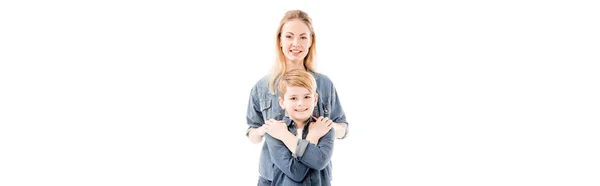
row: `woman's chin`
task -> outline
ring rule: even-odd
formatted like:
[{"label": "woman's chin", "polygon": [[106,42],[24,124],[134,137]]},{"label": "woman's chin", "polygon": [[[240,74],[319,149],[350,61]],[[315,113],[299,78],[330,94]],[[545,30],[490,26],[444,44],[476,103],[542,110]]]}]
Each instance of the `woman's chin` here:
[{"label": "woman's chin", "polygon": [[299,61],[303,61],[303,57],[297,56],[288,56],[287,59],[289,61],[294,61],[292,62]]}]

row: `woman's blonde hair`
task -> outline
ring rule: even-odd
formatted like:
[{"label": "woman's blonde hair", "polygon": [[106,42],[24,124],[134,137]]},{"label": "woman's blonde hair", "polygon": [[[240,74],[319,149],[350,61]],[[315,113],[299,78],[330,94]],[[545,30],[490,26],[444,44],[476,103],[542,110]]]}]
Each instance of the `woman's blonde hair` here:
[{"label": "woman's blonde hair", "polygon": [[316,39],[314,30],[312,24],[312,20],[305,11],[297,10],[292,10],[287,12],[281,20],[277,31],[275,44],[277,53],[276,60],[271,73],[269,84],[269,89],[271,94],[275,94],[275,86],[277,81],[277,77],[281,76],[286,72],[287,68],[286,62],[286,58],[280,45],[281,43],[281,32],[284,24],[292,20],[298,19],[302,21],[306,24],[310,31],[311,44],[307,55],[303,61],[305,69],[315,73],[314,62],[316,54]]},{"label": "woman's blonde hair", "polygon": [[312,94],[316,93],[316,82],[313,76],[308,72],[304,70],[295,69],[290,71],[286,72],[280,76],[278,83],[278,90],[280,93],[279,97],[280,96],[282,99],[287,91],[287,87],[300,87],[305,88]]}]

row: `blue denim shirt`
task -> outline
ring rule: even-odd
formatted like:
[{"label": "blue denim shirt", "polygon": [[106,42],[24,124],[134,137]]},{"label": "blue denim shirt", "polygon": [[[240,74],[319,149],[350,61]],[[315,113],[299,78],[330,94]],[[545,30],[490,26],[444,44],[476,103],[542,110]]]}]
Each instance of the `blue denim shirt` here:
[{"label": "blue denim shirt", "polygon": [[[283,120],[285,113],[278,103],[279,91],[274,95],[270,93],[268,88],[269,76],[265,76],[259,80],[251,90],[251,92],[248,104],[247,117],[247,123],[250,128],[257,128],[263,125],[268,119]],[[342,108],[335,88],[332,82],[326,75],[309,71],[315,79],[317,84],[318,101],[313,112],[314,117],[327,117],[337,123],[347,123],[345,114]],[[271,159],[268,147],[264,142],[259,160],[259,173],[262,178],[269,180],[273,180],[274,172],[274,165]],[[348,132],[348,127],[344,136],[345,137]]]},{"label": "blue denim shirt", "polygon": [[[274,166],[272,185],[281,186],[312,185],[329,186],[331,181],[331,159],[333,151],[335,136],[335,132],[333,128],[324,136],[319,139],[317,145],[311,144],[306,138],[306,134],[309,133],[309,124],[315,120],[309,119],[308,124],[305,125],[302,139],[299,138],[295,152],[291,153],[283,142],[274,138],[268,134],[265,135],[265,143]],[[288,131],[297,136],[296,123],[286,116],[284,120],[288,127]]]}]

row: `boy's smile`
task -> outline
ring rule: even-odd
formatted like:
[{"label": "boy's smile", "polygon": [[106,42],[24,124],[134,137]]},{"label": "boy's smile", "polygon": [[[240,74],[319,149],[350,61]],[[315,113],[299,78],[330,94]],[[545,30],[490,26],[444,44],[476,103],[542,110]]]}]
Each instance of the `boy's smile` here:
[{"label": "boy's smile", "polygon": [[316,93],[312,93],[307,89],[303,87],[292,86],[288,86],[285,94],[283,99],[279,99],[280,104],[290,118],[295,121],[305,121],[311,117],[313,111],[318,99],[317,100],[318,95]]}]

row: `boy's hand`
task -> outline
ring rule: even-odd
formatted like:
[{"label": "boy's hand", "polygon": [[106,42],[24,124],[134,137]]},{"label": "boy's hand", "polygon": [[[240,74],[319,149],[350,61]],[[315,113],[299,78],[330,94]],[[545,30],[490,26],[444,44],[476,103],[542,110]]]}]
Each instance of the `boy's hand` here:
[{"label": "boy's hand", "polygon": [[264,124],[268,126],[268,130],[266,132],[275,138],[281,140],[285,135],[289,133],[287,124],[283,121],[279,121],[272,119],[269,120]]},{"label": "boy's hand", "polygon": [[316,138],[320,138],[327,134],[334,125],[333,126],[333,121],[323,117],[316,118],[313,116],[312,116],[316,121],[310,124],[309,129],[309,135]]}]

